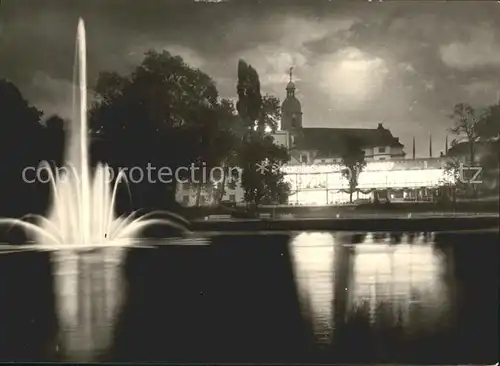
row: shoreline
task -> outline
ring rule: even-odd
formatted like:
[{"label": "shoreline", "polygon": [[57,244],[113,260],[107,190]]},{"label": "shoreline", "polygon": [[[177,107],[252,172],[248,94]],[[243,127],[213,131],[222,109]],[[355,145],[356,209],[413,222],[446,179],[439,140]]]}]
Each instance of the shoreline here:
[{"label": "shoreline", "polygon": [[436,232],[470,230],[499,230],[499,219],[498,215],[475,217],[431,217],[409,218],[309,218],[268,220],[264,219],[242,219],[227,221],[205,220],[191,222],[191,231],[196,232],[215,232],[220,231],[257,233],[263,231],[357,231],[369,231],[373,232],[388,231],[432,231]]},{"label": "shoreline", "polygon": [[252,216],[277,216],[284,215],[302,219],[303,218],[334,218],[338,215],[343,216],[355,216],[357,217],[369,215],[391,215],[404,216],[409,214],[414,215],[420,215],[439,214],[439,216],[446,215],[468,215],[472,216],[478,213],[485,214],[494,214],[498,215],[500,210],[500,202],[496,201],[491,201],[487,202],[458,202],[454,204],[444,204],[428,202],[412,203],[368,204],[312,206],[285,206],[281,205],[271,206],[260,206],[252,212],[241,206],[216,206],[194,207],[184,207],[179,210],[180,214],[189,219],[203,219],[209,216],[225,216],[229,215],[235,218],[248,219]]}]

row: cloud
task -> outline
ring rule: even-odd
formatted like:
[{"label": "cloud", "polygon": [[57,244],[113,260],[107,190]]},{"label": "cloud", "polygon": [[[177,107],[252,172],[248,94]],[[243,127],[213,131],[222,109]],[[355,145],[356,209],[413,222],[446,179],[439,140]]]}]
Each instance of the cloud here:
[{"label": "cloud", "polygon": [[[259,74],[261,85],[265,88],[273,89],[278,86],[281,89],[288,80],[288,72],[290,67],[294,67],[299,70],[307,64],[307,56],[300,50],[293,51],[283,47],[274,47],[270,45],[264,45],[242,53],[239,56],[253,66]],[[295,76],[295,80],[299,79]]]},{"label": "cloud", "polygon": [[456,41],[440,47],[440,55],[443,62],[450,67],[462,71],[467,71],[479,68],[488,67],[500,67],[500,42],[495,36],[495,30],[490,26],[484,26],[472,30],[469,41]]},{"label": "cloud", "polygon": [[0,45],[6,56],[0,59],[0,68],[4,75],[20,86],[28,99],[49,112],[56,111],[66,116],[71,113],[71,86],[76,20],[81,14],[87,22],[89,82],[93,82],[99,71],[107,70],[125,73],[142,60],[144,51],[153,48],[180,55],[190,65],[201,69],[216,81],[221,95],[234,98],[236,91],[238,58],[243,58],[253,65],[260,74],[263,93],[271,93],[284,99],[289,67],[294,66],[294,78],[297,82],[297,93],[303,107],[305,126],[357,126],[372,127],[382,120],[407,143],[413,134],[427,136],[428,132],[444,131],[450,124],[442,110],[448,111],[457,102],[487,102],[497,94],[487,82],[500,78],[499,34],[496,17],[500,6],[494,2],[386,2],[382,3],[307,1],[296,0],[255,2],[234,0],[219,4],[208,4],[185,1],[160,2],[155,6],[142,6],[135,0],[122,0],[117,8],[115,2],[97,0],[75,0],[70,3],[60,0],[46,0],[39,2],[16,0],[7,3],[2,9]]},{"label": "cloud", "polygon": [[407,62],[401,62],[397,64],[398,69],[404,72],[406,72],[410,74],[415,74],[416,72],[416,71],[414,67],[411,63]]},{"label": "cloud", "polygon": [[[75,91],[74,84],[68,80],[55,78],[52,77],[46,73],[39,71],[33,77],[29,93],[33,93],[38,96],[36,104],[37,108],[43,110],[45,115],[57,114],[64,118],[71,118],[74,116],[73,103],[73,96]],[[94,93],[88,88],[88,105],[90,105],[94,99]],[[78,98],[78,94],[74,95]]]},{"label": "cloud", "polygon": [[318,62],[317,70],[318,84],[330,97],[332,101],[336,101],[339,104],[348,109],[359,107],[359,104],[367,101],[380,93],[387,75],[389,71],[384,60],[352,47],[341,50],[334,54],[326,56]]},{"label": "cloud", "polygon": [[354,19],[332,19],[328,18],[320,20],[314,18],[291,16],[276,16],[263,23],[263,27],[268,30],[269,37],[267,41],[241,51],[235,55],[251,64],[259,73],[261,84],[265,92],[281,95],[288,80],[290,67],[294,67],[294,81],[299,82],[309,83],[312,75],[318,72],[323,72],[318,61],[322,56],[318,51],[318,45],[331,44],[353,25]]},{"label": "cloud", "polygon": [[243,59],[250,63],[258,71],[261,76],[261,83],[265,86],[270,86],[274,84],[281,84],[286,81],[289,68],[293,66],[298,70],[306,65],[309,61],[310,53],[306,46],[309,42],[313,42],[322,39],[328,34],[329,30],[323,23],[296,17],[273,17],[271,25],[268,23],[263,26],[267,28],[270,36],[267,42],[259,44],[255,47],[250,47],[238,53],[238,57]]},{"label": "cloud", "polygon": [[500,86],[497,81],[485,80],[476,80],[462,86],[462,90],[465,92],[466,98],[471,104],[478,105],[489,105],[498,102],[500,94]]},{"label": "cloud", "polygon": [[146,52],[150,50],[154,50],[159,52],[163,51],[167,51],[174,56],[181,56],[185,63],[195,68],[200,68],[205,65],[206,61],[198,52],[186,46],[175,44],[169,44],[159,41],[151,41],[146,43],[136,44],[129,46],[128,57],[128,61],[133,65],[139,64],[143,59]]}]

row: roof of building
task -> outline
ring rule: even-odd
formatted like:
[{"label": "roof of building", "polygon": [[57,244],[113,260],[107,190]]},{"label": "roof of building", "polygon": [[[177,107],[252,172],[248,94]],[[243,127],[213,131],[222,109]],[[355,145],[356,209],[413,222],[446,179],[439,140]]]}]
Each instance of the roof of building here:
[{"label": "roof of building", "polygon": [[286,97],[282,104],[282,111],[284,112],[288,112],[301,113],[301,104],[299,100],[294,96],[290,96]]},{"label": "roof of building", "polygon": [[344,149],[345,145],[354,139],[358,141],[363,148],[377,147],[378,146],[403,147],[398,138],[394,137],[390,131],[379,124],[378,128],[372,129],[350,128],[302,128],[300,134],[296,140],[296,147],[300,150],[311,150],[318,151],[318,156],[329,156],[341,153]]}]

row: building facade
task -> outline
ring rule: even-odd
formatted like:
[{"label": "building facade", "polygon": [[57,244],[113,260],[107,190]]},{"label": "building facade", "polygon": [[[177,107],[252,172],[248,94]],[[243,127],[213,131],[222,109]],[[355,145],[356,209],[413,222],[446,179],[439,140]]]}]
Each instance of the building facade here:
[{"label": "building facade", "polygon": [[[200,185],[181,182],[178,184],[176,194],[176,201],[187,207],[204,206],[210,206],[219,203],[219,197],[221,193],[221,183],[217,183],[210,185]],[[237,204],[244,202],[244,192],[236,178],[235,180],[230,180],[225,183],[224,193],[220,202],[225,203]]]},{"label": "building facade", "polygon": [[403,145],[399,142],[399,138],[393,136],[390,130],[386,129],[380,122],[376,128],[371,129],[353,128],[325,128],[303,127],[302,122],[303,116],[301,104],[296,95],[296,87],[290,73],[290,80],[286,87],[286,97],[282,104],[282,118],[280,130],[274,135],[276,143],[285,146],[289,149],[292,158],[290,163],[313,164],[332,164],[340,162],[342,152],[349,141],[356,140],[364,151],[366,161],[402,160],[406,155]]},{"label": "building facade", "polygon": [[296,86],[290,74],[290,80],[286,87],[286,97],[282,105],[282,117],[281,130],[274,135],[275,142],[288,148],[291,156],[290,162],[283,168],[286,175],[285,179],[291,186],[290,205],[327,205],[347,203],[350,198],[348,182],[342,174],[342,154],[348,142],[357,141],[364,152],[367,165],[360,174],[358,187],[353,196],[357,201],[372,201],[378,199],[393,201],[427,201],[435,198],[437,188],[446,182],[445,170],[447,162],[446,157],[433,158],[431,148],[429,158],[421,159],[407,159],[403,144],[391,132],[380,123],[374,128],[316,128],[302,127],[303,115],[300,102],[296,96]]},{"label": "building facade", "polygon": [[[360,174],[358,186],[353,198],[357,201],[389,200],[394,202],[399,201],[433,201],[436,197],[436,189],[446,182],[445,170],[446,158],[427,158],[427,159],[380,161],[369,162]],[[350,199],[348,181],[342,174],[343,167],[339,164],[318,163],[320,164],[291,164],[283,168],[286,174],[286,181],[290,184],[291,192],[289,199],[289,205],[331,205],[348,203]]]},{"label": "building facade", "polygon": [[[416,159],[413,145],[413,158],[407,158],[403,144],[380,122],[373,128],[317,128],[303,127],[303,116],[301,103],[296,95],[296,86],[292,79],[292,74],[290,69],[290,79],[286,87],[286,96],[281,107],[282,118],[279,130],[273,134],[274,142],[287,148],[291,157],[289,163],[282,168],[285,173],[285,180],[290,184],[291,190],[288,205],[335,205],[349,202],[348,181],[342,176],[341,155],[348,141],[358,141],[365,154],[366,166],[360,174],[358,187],[352,198],[358,201],[386,200],[393,201],[427,201],[435,199],[439,187],[450,182],[445,173],[448,159],[444,154],[437,158],[432,156],[431,141],[429,141],[429,158]],[[187,206],[216,204],[216,189],[211,187],[195,187],[188,184],[180,184],[177,193],[177,200]],[[221,202],[244,203],[244,193],[239,182],[226,182],[225,193]]]}]

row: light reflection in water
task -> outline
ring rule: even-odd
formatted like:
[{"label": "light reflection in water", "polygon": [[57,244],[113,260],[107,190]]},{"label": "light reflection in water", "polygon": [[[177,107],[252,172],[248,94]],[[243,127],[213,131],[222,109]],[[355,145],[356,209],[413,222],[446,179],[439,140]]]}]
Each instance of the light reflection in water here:
[{"label": "light reflection in water", "polygon": [[319,342],[328,342],[331,336],[331,331],[333,327],[332,320],[333,280],[334,243],[334,237],[329,233],[301,233],[294,238],[291,243],[297,284],[303,304],[304,310],[310,312],[314,320],[315,332]]},{"label": "light reflection in water", "polygon": [[419,328],[436,327],[438,322],[445,321],[449,311],[450,292],[445,283],[446,264],[444,258],[434,246],[434,234],[395,234],[379,233],[360,235],[349,233],[301,233],[294,238],[291,244],[294,260],[297,283],[302,299],[304,309],[314,320],[316,337],[319,342],[327,342],[331,340],[334,329],[340,327],[335,322],[342,322],[356,308],[365,310],[365,315],[373,324],[379,317],[386,327],[398,324],[415,332]]},{"label": "light reflection in water", "polygon": [[88,356],[89,348],[98,354],[104,351],[110,346],[112,333],[122,301],[124,281],[123,282],[120,265],[123,261],[123,248],[102,248],[93,253],[79,253],[57,252],[53,253],[56,261],[56,270],[55,274],[58,296],[61,301],[58,304],[58,314],[66,321],[61,330],[61,344],[65,349],[66,353],[76,360],[83,359]]},{"label": "light reflection in water", "polygon": [[[115,210],[115,202],[119,183],[123,181],[123,171],[115,179],[114,188],[110,186],[109,171],[105,165],[98,165],[91,175],[88,128],[87,91],[87,47],[84,21],[80,18],[78,22],[75,53],[73,98],[75,117],[68,125],[65,159],[66,174],[53,174],[47,162],[44,169],[49,175],[53,195],[50,210],[47,217],[28,215],[22,219],[12,218],[0,219],[0,225],[16,225],[22,228],[33,238],[35,243],[21,246],[8,244],[0,246],[0,254],[13,253],[17,251],[51,251],[55,262],[55,293],[59,326],[62,333],[55,350],[60,353],[59,343],[63,345],[65,355],[79,361],[94,361],[100,350],[107,347],[119,306],[117,294],[119,287],[118,265],[128,247],[151,247],[136,243],[132,239],[138,237],[144,229],[153,225],[169,226],[186,234],[185,219],[168,212],[133,213],[117,217]],[[172,215],[184,223],[180,224],[171,220]],[[103,318],[98,318],[96,314],[108,314]],[[28,219],[36,219],[34,224]]]},{"label": "light reflection in water", "polygon": [[[440,319],[443,311],[448,308],[449,293],[444,282],[445,264],[442,257],[434,247],[431,236],[419,234],[413,243],[408,243],[408,236],[403,236],[401,244],[392,245],[387,243],[391,239],[387,237],[381,240],[376,240],[372,237],[367,237],[365,241],[355,247],[355,253],[352,283],[349,301],[352,307],[358,307],[364,303],[368,307],[370,321],[374,323],[384,308],[384,322],[390,321],[393,325],[399,322],[405,327],[411,327],[414,331],[417,326],[422,327],[433,325]],[[425,318],[419,315],[425,308]]]}]

